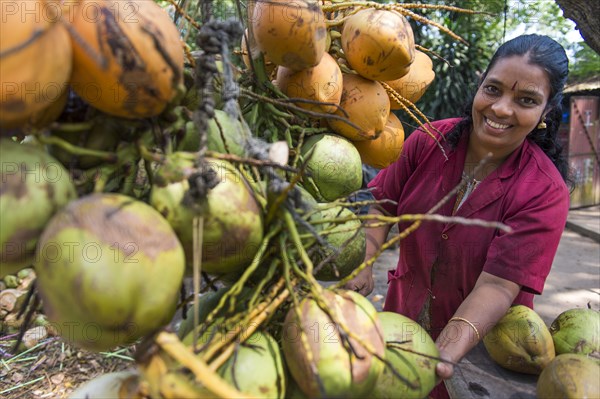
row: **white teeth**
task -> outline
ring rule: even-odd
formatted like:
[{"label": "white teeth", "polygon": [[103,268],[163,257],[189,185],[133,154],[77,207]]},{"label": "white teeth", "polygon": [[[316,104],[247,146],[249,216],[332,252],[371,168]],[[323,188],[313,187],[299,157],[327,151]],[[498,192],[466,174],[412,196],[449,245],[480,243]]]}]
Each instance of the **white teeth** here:
[{"label": "white teeth", "polygon": [[507,125],[494,122],[486,118],[486,121],[491,127],[499,129],[505,129],[509,127],[511,125]]}]

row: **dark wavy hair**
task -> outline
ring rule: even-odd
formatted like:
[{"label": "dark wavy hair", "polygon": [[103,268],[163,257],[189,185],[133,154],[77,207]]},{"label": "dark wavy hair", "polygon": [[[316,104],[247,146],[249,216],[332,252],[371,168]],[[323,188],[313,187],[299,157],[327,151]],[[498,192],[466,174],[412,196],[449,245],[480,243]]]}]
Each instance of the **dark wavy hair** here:
[{"label": "dark wavy hair", "polygon": [[[547,106],[550,110],[545,117],[547,127],[543,129],[535,128],[527,137],[537,144],[552,161],[565,181],[569,183],[568,163],[558,138],[558,130],[562,116],[562,102],[563,90],[568,74],[568,59],[564,49],[559,43],[546,36],[534,34],[519,36],[506,42],[498,48],[481,78],[478,87],[483,81],[488,73],[499,60],[513,56],[522,56],[527,55],[529,64],[536,65],[545,70],[549,79],[551,90]],[[463,133],[470,132],[473,123],[472,114],[472,108],[475,92],[463,109],[463,118],[446,137],[451,146],[455,147]]]}]

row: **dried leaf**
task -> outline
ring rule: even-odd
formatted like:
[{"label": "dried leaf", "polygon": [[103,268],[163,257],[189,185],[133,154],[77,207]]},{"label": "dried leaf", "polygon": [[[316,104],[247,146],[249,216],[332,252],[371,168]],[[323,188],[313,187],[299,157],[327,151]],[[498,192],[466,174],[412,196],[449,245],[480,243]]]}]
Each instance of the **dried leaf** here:
[{"label": "dried leaf", "polygon": [[59,373],[50,377],[50,381],[54,384],[57,385],[61,383],[62,383],[65,378],[65,377],[64,373]]}]

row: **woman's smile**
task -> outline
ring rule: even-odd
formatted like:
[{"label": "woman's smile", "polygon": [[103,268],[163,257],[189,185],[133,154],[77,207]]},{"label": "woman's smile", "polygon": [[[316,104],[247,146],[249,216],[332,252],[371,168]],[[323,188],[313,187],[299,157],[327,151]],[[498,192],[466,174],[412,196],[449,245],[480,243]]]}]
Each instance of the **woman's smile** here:
[{"label": "woman's smile", "polygon": [[500,122],[495,122],[492,120],[488,118],[484,117],[485,123],[492,128],[496,130],[505,130],[511,127],[512,126],[508,124],[498,123]]}]

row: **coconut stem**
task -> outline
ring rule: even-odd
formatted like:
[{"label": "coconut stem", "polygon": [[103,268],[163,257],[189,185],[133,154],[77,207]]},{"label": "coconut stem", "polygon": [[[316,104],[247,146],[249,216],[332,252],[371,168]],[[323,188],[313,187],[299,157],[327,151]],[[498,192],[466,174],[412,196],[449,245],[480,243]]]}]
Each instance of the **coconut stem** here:
[{"label": "coconut stem", "polygon": [[[445,151],[440,142],[429,129],[430,127],[432,128],[441,135],[441,132],[436,128],[432,126],[428,118],[411,102],[407,99],[402,96],[394,89],[388,84],[384,82],[380,82],[385,89],[389,96],[391,96],[395,101],[399,103],[402,108],[412,119],[416,121],[421,128],[436,142],[446,160],[448,159],[447,155]],[[414,114],[407,106],[407,104],[417,112],[425,121],[427,125],[420,121]]]},{"label": "coconut stem", "polygon": [[305,279],[309,282],[311,286],[311,290],[316,289],[316,291],[320,292],[321,288],[317,281],[314,278],[313,273],[314,267],[313,263],[309,257],[302,243],[299,235],[297,229],[296,225],[291,215],[288,211],[284,211],[284,218],[289,235],[296,250],[306,269],[306,273],[303,273]]},{"label": "coconut stem", "polygon": [[[230,309],[235,309],[235,299],[241,292],[250,275],[253,273],[260,264],[263,256],[266,251],[271,240],[279,231],[280,227],[274,227],[265,236],[256,254],[251,263],[235,284],[231,286],[229,290],[224,294],[215,308],[207,317],[205,321],[205,326],[210,326],[217,317],[219,313],[225,308],[225,305],[229,300],[230,304]],[[204,351],[204,358],[209,359],[220,348],[215,345],[215,346]]]},{"label": "coconut stem", "polygon": [[312,117],[316,119],[323,118],[330,119],[334,119],[342,121],[346,123],[352,127],[360,131],[361,129],[357,125],[345,118],[341,116],[334,114],[324,113],[312,111],[302,108],[293,104],[288,104],[287,101],[283,101],[279,99],[275,99],[255,93],[241,87],[241,93],[246,96],[253,99],[269,103],[276,104],[289,109]]},{"label": "coconut stem", "polygon": [[[247,329],[242,331],[238,330],[240,326],[253,325],[256,323],[259,317],[269,311],[269,307],[272,302],[276,300],[279,292],[283,287],[284,281],[282,277],[272,288],[270,292],[265,297],[262,302],[254,307],[247,307],[253,309],[248,313],[239,312],[225,321],[226,324],[225,329],[229,332],[216,343],[212,344],[209,343],[200,349],[198,352],[204,361],[209,362],[220,350],[228,345],[236,339],[240,334],[248,338]],[[205,323],[205,330],[209,328],[211,324]],[[237,332],[234,334],[230,332],[235,331]]]},{"label": "coconut stem", "polygon": [[444,58],[438,53],[421,45],[415,44],[415,49],[416,49],[424,53],[430,54],[431,55],[439,59],[445,63],[449,66],[451,66],[450,62]]},{"label": "coconut stem", "polygon": [[363,215],[358,217],[364,220],[382,220],[386,222],[386,224],[393,223],[397,223],[411,221],[434,221],[447,224],[448,223],[491,228],[498,229],[508,233],[512,232],[512,229],[508,226],[499,222],[492,222],[480,219],[476,219],[453,216],[447,216],[436,214],[405,214],[395,217],[388,217],[376,215]]},{"label": "coconut stem", "polygon": [[199,315],[199,306],[200,308],[199,296],[201,288],[201,277],[202,255],[203,232],[204,228],[204,217],[196,215],[193,219],[193,258],[192,262],[193,274],[193,292],[194,298],[193,307],[194,325],[193,345],[195,348],[198,338],[198,330],[196,327],[200,324]]},{"label": "coconut stem", "polygon": [[139,153],[142,158],[143,159],[152,162],[156,162],[160,163],[164,162],[165,158],[163,155],[156,153],[150,151],[145,145],[140,142],[142,141],[138,141],[137,146]]},{"label": "coconut stem", "polygon": [[[415,20],[428,25],[434,26],[454,39],[464,44],[469,45],[466,41],[449,29],[442,25],[425,17],[410,11],[409,8],[417,8],[414,4],[409,4],[409,7],[402,4],[382,4],[368,1],[366,2],[346,2],[323,6],[322,8],[324,12],[330,12],[351,9],[351,11],[347,13],[341,18],[327,21],[327,26],[334,26],[343,24],[347,17],[363,9],[370,8],[381,10],[395,11],[405,16],[410,17]],[[460,8],[456,8],[451,11],[467,13],[468,14],[483,13]],[[442,9],[448,6],[427,5],[419,8]]]},{"label": "coconut stem", "polygon": [[[287,298],[290,292],[288,289],[284,289],[265,307],[263,311],[259,313],[253,318],[248,320],[247,327],[244,329],[242,334],[238,335],[235,342],[229,344],[214,361],[211,362],[209,366],[212,370],[217,370],[231,355],[234,351],[236,346],[250,337],[273,313]],[[282,278],[278,281],[277,286],[282,286],[284,283],[284,279]],[[228,334],[229,337],[232,334]]]},{"label": "coconut stem", "polygon": [[332,288],[341,288],[348,282],[354,278],[363,270],[367,267],[372,266],[380,255],[386,250],[394,245],[399,241],[407,236],[413,231],[420,226],[421,221],[417,221],[410,226],[399,234],[393,237],[382,245],[380,247],[370,259],[366,260],[360,265],[349,275],[343,279],[333,285]]},{"label": "coconut stem", "polygon": [[164,332],[160,332],[156,338],[156,342],[166,353],[193,373],[197,381],[210,391],[215,395],[221,398],[252,398],[252,396],[247,395],[233,388],[203,362],[200,358],[196,356],[181,342],[175,334]]},{"label": "coconut stem", "polygon": [[82,147],[77,146],[61,138],[54,136],[50,136],[36,135],[36,137],[42,144],[49,145],[55,145],[74,155],[79,156],[89,156],[96,157],[111,163],[114,163],[118,161],[118,157],[116,153],[109,152],[97,150],[93,150]]},{"label": "coconut stem", "polygon": [[232,162],[246,164],[254,166],[265,167],[270,167],[280,169],[288,172],[297,173],[297,169],[279,163],[268,160],[264,160],[249,158],[243,158],[233,154],[226,154],[208,150],[206,153],[207,157],[224,160]]},{"label": "coconut stem", "polygon": [[478,11],[461,8],[453,6],[432,4],[410,3],[403,3],[398,5],[399,7],[407,9],[418,8],[422,9],[439,10],[443,10],[456,12],[474,15],[475,14],[480,14],[485,15],[494,16],[495,14],[483,11]]},{"label": "coconut stem", "polygon": [[188,23],[194,28],[198,30],[202,29],[201,28],[201,24],[197,23],[191,16],[189,16],[187,12],[181,7],[178,4],[175,0],[165,0],[169,3],[174,7],[177,14],[183,16]]},{"label": "coconut stem", "polygon": [[272,279],[275,275],[275,273],[279,267],[281,261],[278,259],[273,259],[265,277],[261,279],[258,283],[254,288],[255,292],[254,293],[248,302],[248,308],[253,309],[259,305],[259,300],[262,292],[265,287]]}]

